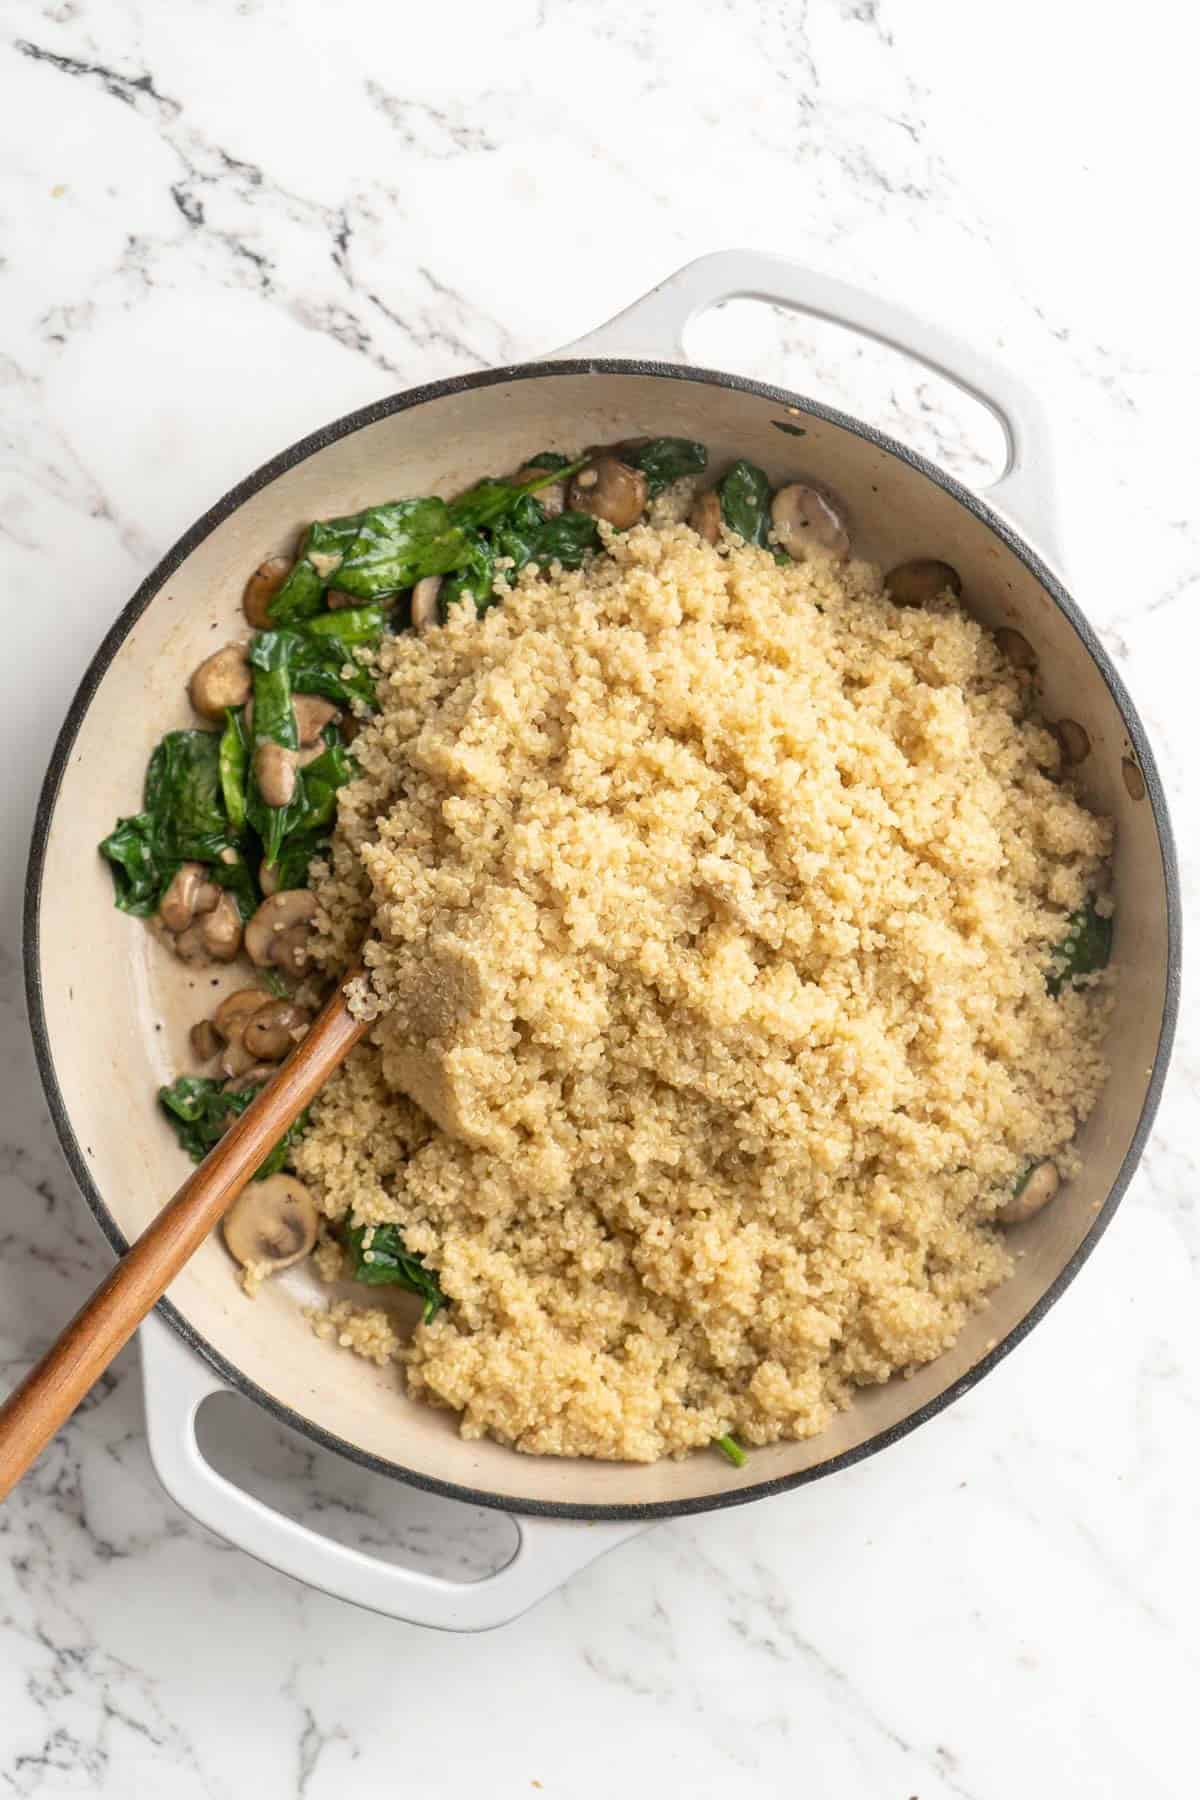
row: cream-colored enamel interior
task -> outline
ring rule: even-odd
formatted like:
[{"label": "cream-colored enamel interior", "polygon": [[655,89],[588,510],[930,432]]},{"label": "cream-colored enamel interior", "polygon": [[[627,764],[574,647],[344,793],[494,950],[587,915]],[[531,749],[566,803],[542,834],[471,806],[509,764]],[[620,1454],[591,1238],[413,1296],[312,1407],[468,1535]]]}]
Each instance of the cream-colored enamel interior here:
[{"label": "cream-colored enamel interior", "polygon": [[[137,810],[146,758],[163,730],[190,722],[183,682],[201,657],[244,629],[238,600],[247,575],[266,554],[290,549],[303,522],[402,495],[456,491],[479,476],[515,468],[532,452],[644,434],[679,433],[707,441],[715,467],[736,454],[754,458],[776,482],[808,474],[830,483],[849,505],[856,550],[888,564],[919,553],[943,557],[961,570],[970,606],[989,623],[1017,626],[1037,648],[1050,718],[1066,713],[1084,724],[1095,748],[1082,773],[1090,801],[1118,818],[1116,961],[1122,977],[1108,1092],[1082,1137],[1086,1174],[1022,1234],[1020,1269],[947,1355],[912,1378],[869,1391],[818,1440],[756,1452],[741,1474],[709,1454],[649,1468],[525,1458],[495,1444],[462,1442],[451,1417],[410,1403],[394,1370],[380,1371],[313,1338],[298,1305],[316,1291],[300,1271],[246,1300],[220,1242],[210,1241],[171,1288],[170,1298],[198,1333],[256,1385],[311,1423],[407,1470],[497,1495],[584,1506],[681,1501],[792,1474],[853,1448],[951,1387],[1027,1313],[1073,1254],[1107,1195],[1137,1125],[1159,1034],[1165,994],[1166,937],[1163,865],[1149,803],[1129,798],[1119,764],[1129,748],[1120,717],[1082,642],[1027,570],[987,528],[920,472],[840,427],[741,392],[688,380],[601,372],[551,374],[434,399],[340,439],[262,489],[198,547],[145,611],[102,679],[70,756],[50,829],[41,917],[41,961],[51,1052],[69,1116],[97,1188],[127,1238],[136,1235],[189,1169],[153,1102],[155,1085],[189,1066],[184,1035],[215,997],[209,975],[188,973],[112,906],[109,877],[94,848],[118,814]],[[777,418],[807,431],[801,438],[774,429]]]}]

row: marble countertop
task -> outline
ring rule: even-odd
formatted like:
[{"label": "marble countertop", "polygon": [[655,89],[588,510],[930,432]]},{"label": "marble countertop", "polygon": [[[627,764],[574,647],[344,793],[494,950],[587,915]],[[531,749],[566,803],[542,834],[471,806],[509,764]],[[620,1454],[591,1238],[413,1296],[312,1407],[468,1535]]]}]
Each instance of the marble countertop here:
[{"label": "marble countertop", "polygon": [[[429,10],[303,0],[28,0],[9,9],[0,128],[3,640],[0,999],[0,1381],[12,1381],[85,1295],[108,1260],[56,1150],[21,1013],[18,923],[22,867],[36,788],[69,697],[100,636],[146,570],[202,509],[258,461],[327,419],[414,381],[541,353],[582,333],[694,255],[733,244],[771,250],[894,296],[1022,369],[1046,399],[1059,443],[1065,553],[1074,586],[1143,708],[1172,798],[1186,884],[1195,893],[1194,789],[1200,734],[1191,673],[1200,583],[1194,289],[1168,226],[1196,58],[1169,0],[1140,7],[1136,83],[1127,32],[1069,5],[891,5],[888,0],[607,1],[447,0]],[[1195,1121],[1198,1033],[1187,1015],[1154,1140],[1116,1221],[1075,1287],[1026,1343],[965,1400],[883,1456],[789,1497],[653,1529],[501,1633],[457,1640],[360,1614],[277,1575],[190,1523],[158,1489],[146,1455],[136,1356],[127,1352],[0,1518],[0,1793],[326,1798],[345,1794],[817,1796],[848,1800],[1011,1800],[1012,1795],[1167,1800],[1195,1792],[1200,1386]],[[980,482],[996,449],[974,410],[900,359],[747,303],[697,326],[696,357],[778,380],[870,418]],[[426,1569],[483,1571],[505,1558],[504,1519],[410,1493],[272,1433],[248,1404],[231,1399],[211,1425],[210,1455],[253,1489]]]}]

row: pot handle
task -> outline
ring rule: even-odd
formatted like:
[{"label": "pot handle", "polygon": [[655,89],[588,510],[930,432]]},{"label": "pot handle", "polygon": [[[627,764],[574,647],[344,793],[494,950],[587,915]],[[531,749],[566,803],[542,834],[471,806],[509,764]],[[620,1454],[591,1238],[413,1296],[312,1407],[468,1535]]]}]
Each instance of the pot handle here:
[{"label": "pot handle", "polygon": [[944,377],[983,405],[999,424],[1006,438],[1006,468],[988,491],[988,497],[1048,551],[1057,551],[1057,519],[1052,439],[1042,405],[1030,387],[1003,364],[892,301],[775,256],[748,250],[727,250],[706,255],[683,267],[615,317],[557,352],[554,358],[632,357],[685,362],[684,334],[692,320],[715,306],[733,298],[750,298],[793,309],[848,328],[908,355]]},{"label": "pot handle", "polygon": [[477,1632],[501,1625],[516,1618],[606,1551],[646,1529],[644,1521],[584,1522],[512,1515],[520,1540],[512,1560],[494,1575],[472,1582],[458,1582],[407,1569],[330,1540],[246,1493],[212,1467],[200,1451],[195,1432],[195,1418],[204,1399],[230,1388],[154,1314],[139,1329],[149,1449],[153,1466],[165,1490],[185,1512],[232,1544],[280,1571],[337,1598],[396,1619],[449,1631]]}]

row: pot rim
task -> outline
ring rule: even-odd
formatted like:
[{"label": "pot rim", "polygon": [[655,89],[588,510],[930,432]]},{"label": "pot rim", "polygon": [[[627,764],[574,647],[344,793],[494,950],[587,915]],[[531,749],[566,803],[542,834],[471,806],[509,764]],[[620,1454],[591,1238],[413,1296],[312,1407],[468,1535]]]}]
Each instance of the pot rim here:
[{"label": "pot rim", "polygon": [[175,1333],[231,1387],[310,1440],[372,1471],[449,1499],[511,1513],[585,1521],[654,1520],[708,1512],[783,1493],[854,1465],[894,1444],[968,1392],[1025,1338],[1067,1289],[1107,1228],[1142,1156],[1158,1107],[1174,1040],[1180,993],[1182,914],[1176,853],[1162,781],[1136,707],[1097,635],[1062,583],[1010,524],[959,481],[889,435],[843,412],[776,386],[696,365],[626,358],[587,357],[516,364],[444,378],[393,394],[331,422],[277,454],[224,494],[168,550],[121,611],[88,664],[55,742],[35,811],[25,883],[23,955],[27,1009],[37,1065],[55,1132],[77,1185],[111,1247],[120,1256],[130,1247],[93,1180],[69,1117],[53,1059],[44,1005],[41,963],[41,896],[46,854],[56,803],[75,739],[101,681],[139,618],[191,552],[246,501],[274,479],[347,435],[435,399],[513,381],[583,374],[611,374],[691,381],[747,393],[832,423],[907,463],[974,515],[1026,566],[1074,629],[1100,673],[1119,712],[1145,779],[1163,866],[1167,933],[1167,968],[1161,1027],[1138,1123],[1108,1196],[1071,1258],[1022,1319],[958,1381],[902,1419],[849,1450],[796,1473],[681,1501],[607,1505],[524,1499],[467,1487],[406,1468],[324,1430],[257,1386],[202,1336],[170,1302],[161,1300],[156,1309]]}]

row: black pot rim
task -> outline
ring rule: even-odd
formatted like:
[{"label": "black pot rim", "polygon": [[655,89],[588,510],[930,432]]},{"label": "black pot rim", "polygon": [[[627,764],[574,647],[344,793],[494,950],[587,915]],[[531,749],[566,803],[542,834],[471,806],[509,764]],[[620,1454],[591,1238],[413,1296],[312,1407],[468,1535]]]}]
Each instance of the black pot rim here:
[{"label": "black pot rim", "polygon": [[1122,717],[1145,781],[1162,855],[1167,919],[1167,973],[1161,1030],[1138,1124],[1106,1201],[1072,1257],[1023,1319],[958,1381],[903,1419],[852,1449],[799,1472],[705,1496],[643,1504],[585,1505],[506,1496],[445,1481],[398,1465],[326,1431],[258,1387],[191,1326],[174,1305],[162,1300],[156,1309],[177,1335],[229,1385],[306,1438],[370,1470],[449,1499],[522,1515],[593,1521],[646,1521],[697,1514],[780,1494],[845,1469],[892,1445],[967,1393],[1025,1338],[1066,1290],[1107,1228],[1141,1158],[1159,1103],[1171,1052],[1179,1004],[1182,922],[1177,862],[1165,796],[1148,740],[1132,699],[1085,616],[1054,574],[1007,522],[957,480],[899,442],[842,412],[775,386],[701,367],[623,358],[584,358],[520,364],[452,377],[403,391],[344,416],[288,447],[231,489],[199,518],[147,576],[106,634],[79,684],[54,747],[35,813],[25,887],[23,953],[28,1015],[39,1073],[56,1133],[77,1184],[110,1245],[119,1256],[129,1248],[94,1181],[69,1118],[51,1052],[40,968],[40,904],[46,852],[57,796],[76,736],[100,682],[137,620],[192,551],[249,498],[282,474],[346,435],[434,399],[508,382],[576,374],[613,374],[690,381],[744,392],[836,425],[913,467],[979,520],[1026,566],[1071,624],[1095,663]]}]

